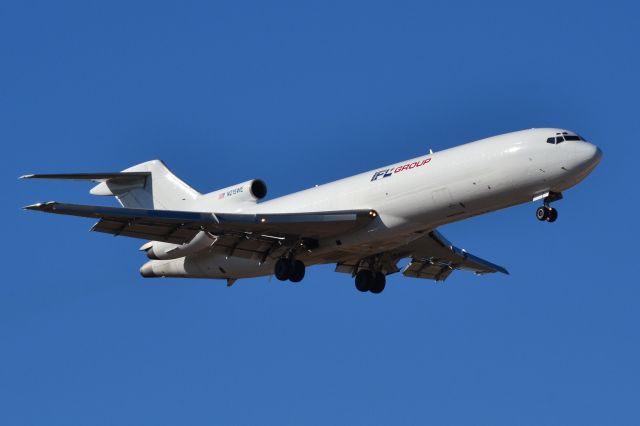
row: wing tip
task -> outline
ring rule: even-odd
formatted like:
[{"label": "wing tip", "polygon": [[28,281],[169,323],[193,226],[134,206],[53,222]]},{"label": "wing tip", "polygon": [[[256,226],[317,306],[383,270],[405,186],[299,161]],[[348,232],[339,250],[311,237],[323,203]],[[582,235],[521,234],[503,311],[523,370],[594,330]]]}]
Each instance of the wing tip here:
[{"label": "wing tip", "polygon": [[34,177],[36,175],[34,174],[24,174],[26,175],[22,175],[18,177],[18,180],[26,179],[30,179]]},{"label": "wing tip", "polygon": [[43,211],[48,209],[46,208],[53,205],[57,202],[51,201],[47,202],[43,202],[31,204],[26,206],[22,207],[23,210],[28,210]]},{"label": "wing tip", "polygon": [[23,210],[37,210],[44,204],[42,203],[35,203],[33,204],[27,205],[22,207]]}]

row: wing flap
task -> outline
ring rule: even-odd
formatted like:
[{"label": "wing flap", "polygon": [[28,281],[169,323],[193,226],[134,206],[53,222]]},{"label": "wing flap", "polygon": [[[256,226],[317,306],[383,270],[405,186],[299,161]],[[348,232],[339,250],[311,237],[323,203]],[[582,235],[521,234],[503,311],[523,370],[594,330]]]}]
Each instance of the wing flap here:
[{"label": "wing flap", "polygon": [[465,270],[473,272],[477,275],[481,275],[498,272],[503,272],[500,270],[475,269],[470,267],[465,267],[458,263],[452,262],[450,263],[441,261],[437,259],[412,259],[410,263],[403,268],[402,272],[404,276],[415,278],[429,279],[437,281],[445,281],[454,270]]},{"label": "wing flap", "polygon": [[437,281],[443,281],[453,272],[454,268],[449,264],[441,262],[436,263],[435,261],[420,261],[412,260],[410,264],[405,267],[402,272],[407,277],[430,279]]},{"label": "wing flap", "polygon": [[174,224],[148,224],[132,222],[108,220],[101,220],[94,225],[91,230],[116,236],[124,236],[156,241],[162,241],[177,244],[183,244],[190,241],[199,231],[199,229],[193,228],[180,227]]},{"label": "wing flap", "polygon": [[209,251],[212,253],[223,255],[227,257],[236,257],[250,259],[260,262],[264,262],[268,256],[274,258],[283,254],[288,248],[286,240],[269,238],[262,235],[258,237],[250,238],[243,235],[223,235],[217,239]]}]

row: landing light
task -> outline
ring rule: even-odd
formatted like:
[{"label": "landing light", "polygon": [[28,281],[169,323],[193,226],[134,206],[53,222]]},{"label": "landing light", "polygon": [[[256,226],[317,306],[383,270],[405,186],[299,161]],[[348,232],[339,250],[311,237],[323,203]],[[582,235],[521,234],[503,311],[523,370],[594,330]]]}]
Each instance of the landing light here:
[{"label": "landing light", "polygon": [[373,218],[373,217],[377,217],[378,214],[377,213],[375,210],[370,210],[369,212],[369,216]]}]

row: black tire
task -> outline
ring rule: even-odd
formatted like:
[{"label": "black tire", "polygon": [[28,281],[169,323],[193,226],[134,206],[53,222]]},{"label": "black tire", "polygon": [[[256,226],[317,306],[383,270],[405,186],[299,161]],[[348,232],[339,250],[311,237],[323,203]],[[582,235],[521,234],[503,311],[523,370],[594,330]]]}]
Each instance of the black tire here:
[{"label": "black tire", "polygon": [[558,213],[556,209],[554,208],[550,208],[548,212],[548,216],[546,220],[549,222],[554,222],[556,221],[558,217]]},{"label": "black tire", "polygon": [[373,276],[370,270],[361,270],[356,274],[355,279],[355,285],[357,289],[361,292],[365,292],[369,291],[370,285],[372,281]]},{"label": "black tire", "polygon": [[549,212],[547,208],[545,207],[539,207],[536,211],[536,217],[539,221],[543,221],[547,220]]},{"label": "black tire", "polygon": [[384,289],[386,284],[386,278],[384,274],[380,272],[378,272],[373,275],[373,279],[371,283],[370,288],[371,293],[377,294],[381,293]]},{"label": "black tire", "polygon": [[290,264],[290,268],[289,280],[294,283],[301,282],[305,275],[305,266],[303,262],[299,260],[295,260]]},{"label": "black tire", "polygon": [[286,259],[280,258],[276,263],[274,269],[274,273],[277,279],[281,281],[285,281],[289,279],[291,272],[291,266],[290,262]]}]

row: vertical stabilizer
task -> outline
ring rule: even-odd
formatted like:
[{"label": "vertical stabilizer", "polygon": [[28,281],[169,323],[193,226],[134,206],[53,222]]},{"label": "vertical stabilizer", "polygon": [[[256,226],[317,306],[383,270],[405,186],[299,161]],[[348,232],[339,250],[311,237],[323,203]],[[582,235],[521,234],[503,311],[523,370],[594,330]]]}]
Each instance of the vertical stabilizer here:
[{"label": "vertical stabilizer", "polygon": [[161,160],[152,160],[131,167],[123,171],[124,173],[137,172],[146,172],[151,174],[145,179],[143,184],[133,185],[123,185],[119,182],[114,180],[107,180],[99,184],[90,191],[93,195],[114,195],[123,207],[133,208],[167,210],[190,210],[201,195],[200,193],[191,187],[171,172]]}]

